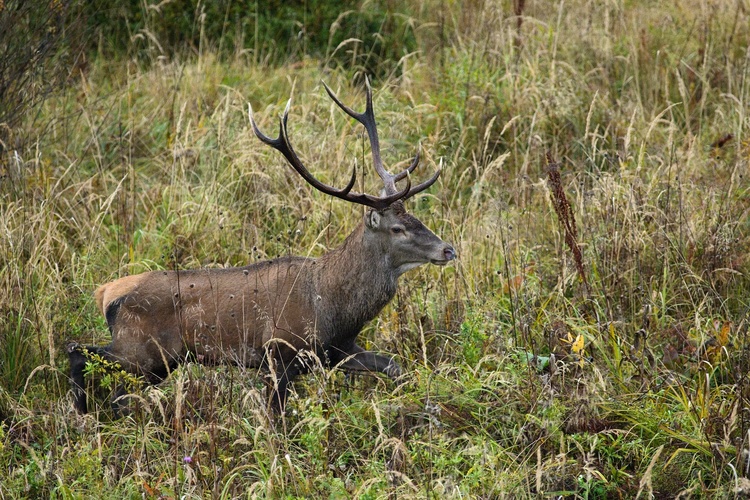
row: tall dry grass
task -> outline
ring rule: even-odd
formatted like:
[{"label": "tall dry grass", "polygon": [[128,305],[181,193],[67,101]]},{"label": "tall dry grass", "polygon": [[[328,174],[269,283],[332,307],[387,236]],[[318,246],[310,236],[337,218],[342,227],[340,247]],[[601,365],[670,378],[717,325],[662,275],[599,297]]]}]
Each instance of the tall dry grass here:
[{"label": "tall dry grass", "polygon": [[[33,147],[14,154],[13,175],[0,184],[0,456],[7,472],[0,493],[5,496],[278,497],[509,497],[555,495],[590,498],[675,494],[727,497],[744,490],[747,479],[747,192],[748,14],[739,3],[683,1],[673,5],[567,2],[556,5],[520,2],[521,22],[508,5],[476,1],[463,8],[444,2],[414,3],[422,52],[402,60],[399,72],[375,82],[375,106],[386,165],[403,167],[421,143],[425,173],[443,162],[444,174],[432,189],[410,201],[410,210],[458,249],[459,261],[450,268],[423,267],[403,277],[395,301],[361,333],[366,347],[396,354],[409,375],[397,388],[376,377],[354,377],[319,369],[297,381],[284,425],[272,427],[264,414],[262,373],[234,367],[183,366],[162,385],[134,391],[132,417],[111,421],[105,387],[92,383],[97,410],[85,418],[73,414],[68,392],[64,341],[105,343],[109,336],[90,295],[98,283],[150,269],[236,265],[286,254],[318,255],[339,244],[360,220],[362,210],[328,198],[305,185],[275,153],[253,138],[246,115],[249,101],[262,130],[271,130],[291,94],[290,138],[314,174],[328,184],[344,184],[356,160],[365,191],[376,190],[361,130],[338,111],[319,85],[323,79],[348,103],[362,103],[359,69],[333,69],[311,59],[288,69],[257,65],[253,53],[222,61],[207,51],[190,60],[155,60],[149,68],[118,61],[97,61],[68,92],[43,104],[51,131]],[[561,193],[576,224],[579,254],[573,253],[558,218]],[[549,186],[545,153],[559,164],[559,178]],[[116,374],[98,373],[106,386]]]}]

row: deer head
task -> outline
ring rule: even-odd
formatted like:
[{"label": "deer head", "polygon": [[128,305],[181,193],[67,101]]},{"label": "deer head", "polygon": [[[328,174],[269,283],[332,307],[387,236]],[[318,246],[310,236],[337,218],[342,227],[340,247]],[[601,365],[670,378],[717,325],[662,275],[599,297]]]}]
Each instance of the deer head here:
[{"label": "deer head", "polygon": [[[340,109],[363,125],[369,137],[374,168],[383,183],[383,196],[377,196],[351,191],[357,178],[355,169],[348,183],[342,190],[323,183],[314,177],[304,165],[295,152],[289,139],[287,124],[291,103],[290,99],[280,120],[279,133],[276,138],[268,137],[259,130],[250,111],[250,120],[256,136],[262,141],[282,153],[290,165],[311,185],[323,193],[354,203],[370,207],[363,220],[366,230],[364,237],[373,248],[378,248],[389,260],[397,275],[425,263],[443,265],[457,257],[453,247],[445,243],[431,231],[417,218],[406,212],[402,202],[428,188],[440,177],[441,169],[437,170],[432,177],[416,186],[412,185],[410,175],[420,163],[419,148],[409,167],[395,175],[386,170],[381,159],[380,147],[372,100],[372,90],[368,79],[366,79],[366,110],[360,113],[343,104],[333,91],[323,82],[325,90]],[[406,178],[406,185],[400,191],[395,184]]]}]

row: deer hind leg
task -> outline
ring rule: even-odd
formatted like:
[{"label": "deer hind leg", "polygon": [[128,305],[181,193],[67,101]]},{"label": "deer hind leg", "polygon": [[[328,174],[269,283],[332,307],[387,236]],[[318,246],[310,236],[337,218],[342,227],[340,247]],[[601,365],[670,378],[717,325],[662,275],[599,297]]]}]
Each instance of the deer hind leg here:
[{"label": "deer hind leg", "polygon": [[268,400],[270,408],[275,415],[283,414],[288,394],[289,385],[295,377],[302,372],[302,368],[296,360],[290,362],[278,361],[272,370],[272,379],[268,387]]},{"label": "deer hind leg", "polygon": [[70,368],[70,377],[74,400],[74,406],[79,413],[83,414],[87,413],[87,398],[85,388],[84,372],[86,364],[89,359],[89,354],[95,354],[101,356],[106,359],[111,360],[111,356],[109,351],[110,346],[101,347],[95,346],[82,346],[74,342],[70,342],[66,347],[69,356]]},{"label": "deer hind leg", "polygon": [[115,386],[110,398],[110,403],[114,418],[118,419],[131,414],[132,413],[132,409],[128,402],[128,392],[126,389],[124,384],[120,383]]},{"label": "deer hind leg", "polygon": [[377,354],[366,350],[354,343],[351,347],[345,349],[332,347],[329,354],[332,362],[336,367],[346,370],[351,371],[379,372],[384,374],[394,381],[401,376],[402,370],[393,358]]},{"label": "deer hind leg", "polygon": [[[75,342],[67,343],[66,349],[69,355],[70,371],[70,376],[75,408],[79,413],[84,414],[88,413],[84,373],[87,362],[91,359],[91,355],[96,355],[111,363],[118,363],[118,359],[113,352],[113,345],[101,346],[83,346]],[[111,405],[115,418],[117,418],[127,413],[126,405],[121,398],[127,394],[124,383],[120,382],[115,387],[111,397]]]}]

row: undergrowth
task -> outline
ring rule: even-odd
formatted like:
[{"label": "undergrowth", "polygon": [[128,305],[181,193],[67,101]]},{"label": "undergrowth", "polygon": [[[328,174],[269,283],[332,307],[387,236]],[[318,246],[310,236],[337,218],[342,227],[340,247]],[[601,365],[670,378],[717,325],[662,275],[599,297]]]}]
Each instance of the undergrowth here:
[{"label": "undergrowth", "polygon": [[205,49],[186,59],[161,58],[148,65],[94,58],[65,92],[42,103],[47,132],[33,147],[18,151],[3,164],[0,192],[0,497],[252,498],[670,497],[727,498],[750,493],[748,293],[748,106],[750,99],[749,11],[739,2],[682,1],[669,6],[644,2],[563,2],[554,8],[538,3],[511,2],[414,2],[418,52],[398,62],[400,69],[374,79],[374,103],[385,162],[393,171],[406,166],[421,145],[424,177],[442,164],[444,173],[430,190],[410,200],[408,209],[457,250],[459,260],[447,268],[424,266],[402,277],[397,297],[360,335],[365,348],[395,354],[407,374],[398,386],[378,377],[317,370],[297,380],[284,419],[272,424],[267,420],[263,371],[227,366],[182,365],[161,386],[137,388],[130,397],[132,415],[113,420],[107,397],[118,374],[91,365],[91,415],[77,416],[72,407],[64,343],[105,344],[110,337],[91,297],[97,285],[124,275],[155,269],[233,266],[284,255],[319,255],[341,243],[361,219],[362,210],[315,192],[252,134],[246,112],[251,103],[261,130],[273,130],[290,95],[289,138],[314,175],[329,185],[344,186],[356,160],[365,191],[376,192],[360,128],[345,117],[322,91],[323,80],[357,110],[364,104],[361,67],[345,68],[307,57],[290,67],[272,67],[241,51],[229,61]]}]

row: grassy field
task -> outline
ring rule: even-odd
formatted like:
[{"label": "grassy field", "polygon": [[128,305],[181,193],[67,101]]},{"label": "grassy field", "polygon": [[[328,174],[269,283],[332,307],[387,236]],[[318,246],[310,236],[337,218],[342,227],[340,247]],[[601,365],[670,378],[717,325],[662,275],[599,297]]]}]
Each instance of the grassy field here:
[{"label": "grassy field", "polygon": [[[527,2],[520,18],[513,15],[512,2],[413,2],[413,25],[420,49],[373,78],[375,108],[386,166],[403,169],[421,144],[423,180],[442,162],[444,174],[431,189],[408,202],[408,209],[457,250],[459,259],[449,267],[424,266],[402,277],[396,299],[359,335],[366,348],[395,354],[407,376],[398,387],[379,376],[349,376],[320,369],[297,380],[284,419],[272,427],[265,412],[264,373],[230,366],[183,365],[162,385],[135,390],[133,415],[113,420],[107,395],[119,375],[93,364],[97,382],[88,388],[97,409],[85,417],[74,413],[69,387],[65,341],[102,344],[110,339],[91,295],[98,285],[124,275],[155,269],[234,266],[283,255],[319,255],[339,244],[361,219],[362,209],[313,191],[274,152],[254,137],[246,114],[250,102],[262,130],[271,132],[291,95],[290,135],[298,153],[322,181],[343,187],[354,161],[371,168],[363,131],[335,107],[320,85],[323,80],[355,109],[363,109],[362,70],[367,48],[352,42],[339,50],[351,54],[351,65],[301,57],[282,67],[267,66],[252,50],[221,58],[207,45],[188,58],[154,57],[150,63],[95,58],[63,92],[43,102],[40,112],[47,129],[34,145],[7,158],[0,175],[0,498],[522,498],[527,497],[620,498],[728,498],[750,494],[750,277],[750,113],[750,4],[743,0],[656,2]],[[368,171],[363,188],[376,194],[378,186]]]}]

